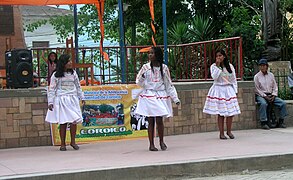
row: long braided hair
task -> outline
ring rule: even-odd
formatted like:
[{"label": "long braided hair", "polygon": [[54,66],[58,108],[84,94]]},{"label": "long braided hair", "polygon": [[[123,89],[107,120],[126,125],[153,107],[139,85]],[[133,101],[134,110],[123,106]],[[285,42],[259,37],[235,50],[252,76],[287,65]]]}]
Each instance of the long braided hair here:
[{"label": "long braided hair", "polygon": [[[163,57],[163,52],[161,48],[159,47],[154,47],[150,48],[153,49],[157,63],[158,61],[160,65],[160,70],[162,78],[163,78],[163,62],[164,64]],[[150,61],[150,65],[153,72],[154,72],[153,67],[152,61],[151,63]]]},{"label": "long braided hair", "polygon": [[229,61],[227,57],[226,52],[222,49],[220,49],[216,51],[215,54],[216,55],[218,53],[222,54],[224,57],[223,64],[221,63],[220,67],[221,65],[222,69],[223,67],[224,64],[224,66],[230,74],[231,73],[232,73],[231,67],[230,66]]}]

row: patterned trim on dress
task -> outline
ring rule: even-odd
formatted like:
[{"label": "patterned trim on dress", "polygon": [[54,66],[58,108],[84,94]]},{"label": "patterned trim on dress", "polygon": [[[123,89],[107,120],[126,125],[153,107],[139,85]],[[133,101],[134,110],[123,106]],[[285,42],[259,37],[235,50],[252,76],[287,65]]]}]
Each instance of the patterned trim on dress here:
[{"label": "patterned trim on dress", "polygon": [[228,115],[226,114],[233,116],[231,115],[236,115],[241,113],[240,110],[229,111],[227,112],[228,111],[213,110],[205,109],[203,112],[208,114],[213,113],[213,114]]},{"label": "patterned trim on dress", "polygon": [[144,95],[140,95],[140,97],[145,98],[151,98],[156,97],[158,99],[167,99],[171,97],[169,96],[159,97],[155,95],[154,96]]},{"label": "patterned trim on dress", "polygon": [[237,99],[237,97],[232,97],[228,99],[215,97],[207,96],[207,98],[211,99],[215,99],[222,100],[229,101],[233,99]]}]

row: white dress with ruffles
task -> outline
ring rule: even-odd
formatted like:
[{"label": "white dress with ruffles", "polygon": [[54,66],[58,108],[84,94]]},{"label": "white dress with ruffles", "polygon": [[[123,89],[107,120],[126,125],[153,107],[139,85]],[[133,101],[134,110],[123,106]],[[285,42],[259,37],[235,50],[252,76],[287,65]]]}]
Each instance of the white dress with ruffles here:
[{"label": "white dress with ruffles", "polygon": [[48,110],[47,115],[45,121],[51,123],[65,124],[66,123],[75,123],[73,124],[81,123],[83,120],[81,111],[80,106],[80,101],[84,98],[76,71],[75,70],[73,74],[69,73],[64,73],[64,77],[56,78],[54,72],[51,77],[51,81],[48,92],[48,105],[53,104],[53,111]]},{"label": "white dress with ruffles", "polygon": [[233,73],[229,73],[225,67],[222,69],[221,67],[217,67],[215,63],[210,66],[211,75],[214,80],[214,82],[207,95],[206,101],[204,107],[203,112],[209,114],[214,115],[218,115],[226,117],[233,116],[241,113],[236,94],[237,94],[237,82],[235,73],[235,69],[231,63],[230,65],[232,72]]},{"label": "white dress with ruffles", "polygon": [[[161,116],[164,117],[172,117],[173,115],[172,104],[171,99],[176,103],[181,101],[178,98],[177,92],[171,81],[169,69],[164,63],[162,67],[163,71],[163,79],[161,75],[160,67],[153,67],[153,72],[149,63],[143,65],[136,78],[136,82],[139,86],[143,88],[143,90],[140,94],[138,99],[137,108],[135,112],[137,114],[149,117]],[[143,76],[144,73],[144,78]]]}]

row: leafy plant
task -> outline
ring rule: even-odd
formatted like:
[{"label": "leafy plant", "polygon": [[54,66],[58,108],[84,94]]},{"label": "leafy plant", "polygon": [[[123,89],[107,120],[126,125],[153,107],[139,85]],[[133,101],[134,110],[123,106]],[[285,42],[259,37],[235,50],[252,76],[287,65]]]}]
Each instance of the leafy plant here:
[{"label": "leafy plant", "polygon": [[215,31],[214,30],[213,21],[209,18],[205,18],[204,16],[200,15],[198,16],[196,16],[192,21],[190,27],[190,33],[193,38],[192,39],[193,42],[196,42],[209,40],[213,39],[214,35],[213,37]]},{"label": "leafy plant", "polygon": [[174,24],[173,24],[170,30],[169,31],[169,43],[174,44],[182,44],[191,42],[192,36],[189,32],[188,25],[187,23],[183,22],[178,22]]},{"label": "leafy plant", "polygon": [[291,90],[285,87],[281,88],[278,90],[278,97],[285,100],[289,100],[292,99],[292,95]]}]

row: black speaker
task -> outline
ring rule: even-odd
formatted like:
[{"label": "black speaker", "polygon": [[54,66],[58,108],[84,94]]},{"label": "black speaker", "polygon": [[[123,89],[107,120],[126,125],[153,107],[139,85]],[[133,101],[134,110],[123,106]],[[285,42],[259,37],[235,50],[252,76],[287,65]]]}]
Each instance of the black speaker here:
[{"label": "black speaker", "polygon": [[33,68],[32,57],[32,53],[30,50],[24,49],[14,49],[10,51],[7,51],[5,54],[6,70],[6,74],[7,88],[28,88],[33,86]]}]

